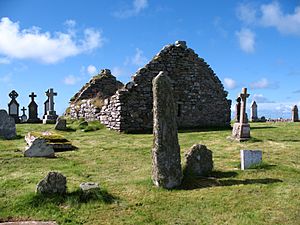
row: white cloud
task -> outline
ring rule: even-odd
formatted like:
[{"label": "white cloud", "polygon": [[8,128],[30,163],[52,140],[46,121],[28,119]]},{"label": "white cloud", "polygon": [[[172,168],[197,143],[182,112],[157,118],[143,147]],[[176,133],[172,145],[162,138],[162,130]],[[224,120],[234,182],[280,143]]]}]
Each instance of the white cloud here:
[{"label": "white cloud", "polygon": [[0,64],[10,64],[10,60],[7,58],[0,58]]},{"label": "white cloud", "polygon": [[123,74],[123,70],[119,67],[113,67],[112,71],[112,75],[116,76],[114,77],[119,77]]},{"label": "white cloud", "polygon": [[79,77],[77,77],[73,75],[68,75],[68,76],[64,78],[64,83],[67,85],[75,85],[76,83],[81,81],[81,78]]},{"label": "white cloud", "polygon": [[147,60],[147,58],[143,55],[143,51],[138,48],[136,48],[136,50],[135,54],[131,60],[131,62],[133,65],[142,66],[145,64],[146,64]]},{"label": "white cloud", "polygon": [[247,4],[239,4],[239,6],[237,8],[237,17],[246,24],[250,24],[255,23],[256,19],[257,10],[251,5],[246,3]]},{"label": "white cloud", "polygon": [[260,94],[254,94],[252,98],[252,100],[257,102],[258,103],[274,103],[274,101],[272,101],[265,97],[264,95]]},{"label": "white cloud", "polygon": [[224,78],[224,84],[225,88],[229,89],[233,89],[236,88],[237,84],[236,81],[230,78]]},{"label": "white cloud", "polygon": [[138,15],[141,11],[148,7],[148,0],[133,0],[132,5],[130,8],[125,9],[114,12],[113,15],[118,18],[127,18]]},{"label": "white cloud", "polygon": [[53,34],[46,32],[42,33],[38,27],[33,27],[21,30],[18,22],[12,22],[8,17],[3,17],[0,22],[0,54],[4,55],[7,57],[21,59],[32,59],[40,61],[44,63],[56,63],[68,57],[75,56],[82,53],[87,52],[102,46],[103,42],[100,32],[91,28],[85,29],[83,39],[75,39],[74,33],[69,33],[57,32]]},{"label": "white cloud", "polygon": [[93,65],[89,65],[87,68],[87,72],[91,75],[95,75],[95,74],[97,71],[96,67]]},{"label": "white cloud", "polygon": [[272,2],[274,3],[266,4],[261,6],[261,11],[262,15],[261,20],[261,24],[264,26],[270,27],[274,27],[281,33],[285,34],[289,34],[300,35],[300,6],[299,6],[295,8],[293,13],[291,14],[284,14],[278,2]]},{"label": "white cloud", "polygon": [[266,88],[277,89],[279,86],[277,82],[270,82],[267,78],[263,78],[255,82],[250,83],[250,87],[253,89],[264,89]]},{"label": "white cloud", "polygon": [[251,53],[255,51],[255,33],[251,31],[251,30],[247,28],[244,28],[237,32],[236,31],[236,36],[238,37],[240,48],[247,53]]}]

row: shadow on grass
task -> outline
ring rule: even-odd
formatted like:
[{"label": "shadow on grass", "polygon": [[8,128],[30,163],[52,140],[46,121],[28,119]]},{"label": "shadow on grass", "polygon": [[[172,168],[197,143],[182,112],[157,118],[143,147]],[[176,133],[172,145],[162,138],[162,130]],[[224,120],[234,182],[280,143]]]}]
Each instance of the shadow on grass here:
[{"label": "shadow on grass", "polygon": [[279,142],[300,142],[300,140],[298,139],[279,139],[281,138],[276,139],[268,138],[267,141],[272,141],[277,142],[281,141]]},{"label": "shadow on grass", "polygon": [[239,174],[237,172],[233,171],[212,171],[210,175],[212,176],[210,177],[219,178],[226,178],[235,177]]},{"label": "shadow on grass", "polygon": [[3,138],[5,137],[0,137],[0,140],[15,140],[24,139],[25,136],[21,135],[17,135],[14,137],[9,139]]},{"label": "shadow on grass", "polygon": [[250,123],[251,129],[252,130],[258,129],[256,130],[261,129],[272,129],[277,127],[268,126],[256,127],[251,126],[251,125]]},{"label": "shadow on grass", "polygon": [[231,126],[228,126],[224,127],[204,127],[188,128],[183,128],[178,130],[178,133],[184,133],[201,132],[218,131],[232,130],[232,127]]},{"label": "shadow on grass", "polygon": [[84,203],[93,202],[101,202],[107,204],[111,204],[115,202],[115,201],[119,199],[109,193],[105,190],[100,189],[96,189],[96,190],[85,192],[79,190],[65,194],[66,195],[46,195],[36,194],[30,199],[29,203],[34,207],[41,207],[46,205],[49,204],[59,205],[63,203],[68,203],[72,205],[76,205]]},{"label": "shadow on grass", "polygon": [[258,184],[270,184],[274,183],[283,182],[282,180],[278,179],[269,178],[259,179],[244,179],[246,180],[233,179],[219,180],[214,177],[198,177],[186,176],[188,177],[184,177],[184,178],[181,185],[178,189],[185,190],[189,190],[205,188],[211,187],[215,187],[230,186],[239,185]]}]

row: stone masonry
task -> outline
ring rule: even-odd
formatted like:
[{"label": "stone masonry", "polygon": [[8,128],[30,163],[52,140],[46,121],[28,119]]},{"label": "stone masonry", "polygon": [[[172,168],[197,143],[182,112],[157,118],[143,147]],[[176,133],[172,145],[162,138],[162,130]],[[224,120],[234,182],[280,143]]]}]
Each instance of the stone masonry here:
[{"label": "stone masonry", "polygon": [[109,69],[103,69],[99,74],[95,76],[87,83],[82,87],[80,91],[73,96],[70,100],[70,106],[65,114],[69,116],[73,119],[84,118],[89,121],[91,120],[95,120],[99,119],[99,114],[102,106],[105,99],[111,97],[119,89],[123,87],[123,84],[114,77]]},{"label": "stone masonry", "polygon": [[153,129],[153,116],[152,109],[153,105],[152,88],[152,79],[161,71],[167,71],[171,80],[174,92],[174,97],[176,106],[177,122],[179,128],[207,127],[216,126],[217,127],[230,126],[230,109],[231,101],[226,99],[228,93],[225,90],[219,79],[209,65],[191,49],[187,47],[185,41],[176,41],[176,43],[171,45],[166,46],[146,65],[137,71],[133,77],[131,82],[127,83],[124,88],[119,90],[110,98],[105,101],[100,113],[100,121],[111,129],[128,132],[142,132]]}]

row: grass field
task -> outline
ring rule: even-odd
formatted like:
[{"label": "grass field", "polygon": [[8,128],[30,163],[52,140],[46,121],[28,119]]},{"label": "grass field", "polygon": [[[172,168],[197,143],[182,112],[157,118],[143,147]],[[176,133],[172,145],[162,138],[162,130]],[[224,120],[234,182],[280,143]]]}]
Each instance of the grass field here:
[{"label": "grass field", "polygon": [[[0,140],[0,221],[37,220],[54,220],[61,224],[237,224],[241,225],[252,224],[300,224],[300,123],[257,123],[251,125],[252,140],[243,143],[231,142],[225,138],[231,134],[231,130],[179,132],[179,138],[183,162],[184,151],[196,143],[204,144],[213,151],[214,165],[214,171],[209,179],[197,178],[185,180],[180,188],[176,190],[166,190],[154,187],[151,180],[151,150],[153,138],[151,134],[121,134],[103,128],[99,130],[87,132],[73,129],[67,132],[59,132],[74,144],[79,150],[57,153],[57,158],[52,159],[42,158],[26,158],[21,154],[26,145],[24,139],[26,132],[52,130],[54,125],[28,124],[17,125],[18,138],[14,140]],[[59,171],[67,177],[68,194],[64,196],[52,197],[43,197],[35,195],[35,185],[50,171]],[[261,149],[263,153],[263,164],[258,168],[245,171],[239,170],[239,153],[240,149]],[[79,191],[79,183],[88,181],[97,182],[101,185],[101,190],[96,197],[83,199]]]}]

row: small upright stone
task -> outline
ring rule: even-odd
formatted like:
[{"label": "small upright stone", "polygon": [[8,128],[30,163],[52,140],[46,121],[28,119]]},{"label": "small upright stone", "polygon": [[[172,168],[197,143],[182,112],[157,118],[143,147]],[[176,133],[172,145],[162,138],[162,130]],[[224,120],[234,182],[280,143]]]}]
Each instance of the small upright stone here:
[{"label": "small upright stone", "polygon": [[64,194],[66,193],[67,189],[66,185],[67,181],[65,176],[58,172],[49,172],[47,176],[37,184],[36,191],[37,193],[45,195],[50,194]]},{"label": "small upright stone", "polygon": [[156,186],[171,189],[181,184],[182,178],[182,174],[180,154],[180,147],[178,143],[178,139],[176,119],[176,113],[170,77],[166,76],[164,72],[160,72],[153,80],[153,112],[154,120],[153,129],[154,139],[152,151],[152,177],[153,181]]},{"label": "small upright stone", "polygon": [[21,122],[23,123],[27,122],[27,117],[25,113],[26,109],[27,110],[23,105],[23,108],[21,110],[23,113],[21,117]]},{"label": "small upright stone", "polygon": [[298,122],[299,120],[298,112],[298,108],[297,105],[294,105],[292,109],[292,122]]},{"label": "small upright stone", "polygon": [[212,150],[207,149],[206,145],[196,144],[191,147],[191,148],[185,155],[186,162],[184,171],[186,175],[201,176],[205,176],[212,172],[213,166]]},{"label": "small upright stone", "polygon": [[5,139],[11,139],[15,137],[16,135],[16,127],[14,118],[13,118],[7,114],[8,113],[4,110],[0,110],[0,137],[1,137]]},{"label": "small upright stone", "polygon": [[58,117],[58,118],[55,125],[55,129],[58,130],[62,130],[62,131],[67,129],[66,124],[66,119],[65,119],[62,117]]},{"label": "small upright stone", "polygon": [[262,151],[260,150],[242,150],[240,151],[241,161],[241,170],[243,170],[247,169],[252,166],[261,163],[262,159]]},{"label": "small upright stone", "polygon": [[52,145],[47,144],[47,142],[45,139],[39,138],[35,138],[37,139],[33,140],[30,146],[25,149],[24,156],[27,157],[50,157],[50,158],[55,156],[55,152]]}]

